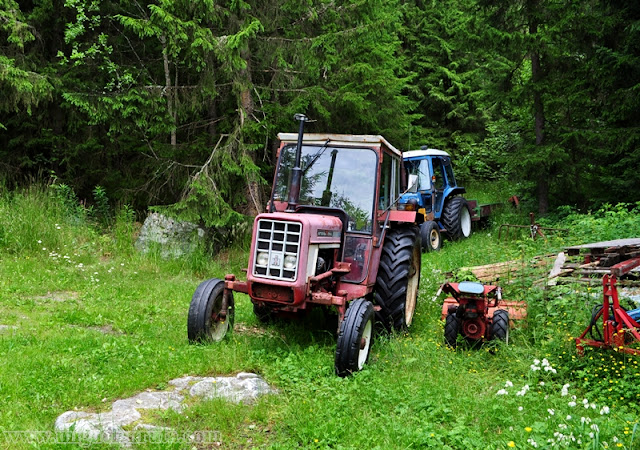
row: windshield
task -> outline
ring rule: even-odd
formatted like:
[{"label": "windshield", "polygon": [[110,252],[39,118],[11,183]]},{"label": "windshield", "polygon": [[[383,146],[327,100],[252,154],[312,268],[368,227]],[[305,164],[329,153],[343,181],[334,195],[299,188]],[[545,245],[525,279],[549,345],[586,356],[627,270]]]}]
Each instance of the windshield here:
[{"label": "windshield", "polygon": [[429,161],[425,158],[426,159],[412,160],[405,160],[404,164],[409,174],[418,176],[418,189],[422,191],[431,189],[431,177],[429,167]]},{"label": "windshield", "polygon": [[[349,230],[371,232],[377,162],[376,154],[373,150],[360,148],[341,148],[322,146],[303,146],[301,160],[302,177],[299,204],[330,207],[343,209],[350,216]],[[296,145],[286,145],[281,152],[274,190],[274,201],[288,201],[290,175],[291,169],[295,163]]]}]

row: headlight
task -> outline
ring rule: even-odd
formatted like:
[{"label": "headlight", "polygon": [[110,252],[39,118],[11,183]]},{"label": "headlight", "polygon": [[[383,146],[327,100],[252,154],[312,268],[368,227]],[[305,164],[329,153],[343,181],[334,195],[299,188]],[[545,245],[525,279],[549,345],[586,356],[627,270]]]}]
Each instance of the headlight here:
[{"label": "headlight", "polygon": [[284,259],[284,268],[290,270],[295,268],[297,262],[297,258],[296,257],[291,255],[287,255]]},{"label": "headlight", "polygon": [[268,258],[269,260],[268,253],[264,252],[260,252],[262,253],[258,253],[256,263],[257,265],[266,266],[268,263]]}]

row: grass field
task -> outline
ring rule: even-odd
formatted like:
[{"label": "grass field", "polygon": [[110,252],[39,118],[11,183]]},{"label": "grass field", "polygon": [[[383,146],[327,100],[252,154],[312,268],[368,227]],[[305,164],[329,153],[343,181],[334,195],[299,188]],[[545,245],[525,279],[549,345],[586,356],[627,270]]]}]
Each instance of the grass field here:
[{"label": "grass field", "polygon": [[[510,214],[497,217],[495,224],[462,242],[447,242],[440,253],[424,254],[419,299],[415,321],[408,335],[377,336],[369,364],[353,377],[337,378],[332,371],[336,337],[332,323],[317,313],[303,321],[262,325],[254,318],[249,298],[236,295],[236,331],[221,343],[210,345],[189,345],[186,336],[187,309],[194,290],[200,281],[232,272],[239,274],[246,263],[246,249],[232,249],[211,260],[202,252],[182,260],[166,261],[153,254],[141,255],[132,248],[136,227],[129,212],[122,210],[107,230],[95,226],[82,210],[48,188],[34,188],[25,192],[0,195],[0,325],[0,448],[59,447],[27,439],[11,443],[12,432],[51,432],[57,415],[72,409],[102,411],[113,401],[147,389],[166,389],[168,380],[185,375],[222,375],[248,371],[257,372],[280,391],[279,395],[264,396],[254,405],[236,405],[217,400],[196,402],[183,413],[150,412],[146,420],[187,434],[199,430],[217,431],[222,447],[328,448],[451,448],[455,449],[516,448],[640,448],[640,358],[607,351],[589,351],[584,358],[576,358],[574,338],[586,327],[592,306],[601,301],[600,289],[579,284],[548,288],[534,286],[536,272],[504,287],[505,297],[529,302],[528,320],[512,330],[509,347],[449,349],[442,344],[441,298],[431,301],[449,271],[464,277],[458,268],[556,253],[567,245],[616,238],[640,236],[639,207],[615,206],[584,216],[567,211],[552,224],[571,229],[569,233],[546,241],[523,238],[506,242],[497,241],[497,223],[523,219]],[[173,448],[193,448],[194,444],[175,444]]]}]

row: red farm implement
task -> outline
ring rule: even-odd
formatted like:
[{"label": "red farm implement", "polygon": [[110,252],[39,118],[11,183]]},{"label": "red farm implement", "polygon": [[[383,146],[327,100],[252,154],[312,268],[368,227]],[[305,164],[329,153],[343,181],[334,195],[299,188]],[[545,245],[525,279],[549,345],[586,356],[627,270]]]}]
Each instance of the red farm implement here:
[{"label": "red farm implement", "polygon": [[458,334],[462,336],[472,343],[498,339],[508,343],[510,324],[511,320],[524,318],[526,314],[526,302],[502,300],[502,289],[494,285],[484,285],[480,283],[464,281],[459,283],[447,283],[442,287],[442,291],[453,296],[444,301],[442,310],[445,321],[444,335],[446,344],[452,347],[456,347]]},{"label": "red farm implement", "polygon": [[[585,346],[604,348],[610,348],[630,354],[640,355],[640,348],[633,348],[632,344],[640,344],[640,323],[640,309],[626,311],[620,306],[617,287],[617,278],[626,274],[636,267],[640,266],[640,258],[633,258],[617,264],[611,267],[611,273],[603,276],[603,306],[595,308],[589,325],[576,341],[577,351],[580,356],[584,355]],[[602,331],[598,329],[597,322],[602,317]],[[591,335],[591,339],[587,338],[587,334]]]}]

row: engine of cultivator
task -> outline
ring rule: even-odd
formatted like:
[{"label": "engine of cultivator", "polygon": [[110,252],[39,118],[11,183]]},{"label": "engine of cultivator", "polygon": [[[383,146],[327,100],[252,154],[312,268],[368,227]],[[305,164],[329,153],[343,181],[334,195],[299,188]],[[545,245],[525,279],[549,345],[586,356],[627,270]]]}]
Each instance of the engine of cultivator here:
[{"label": "engine of cultivator", "polygon": [[194,293],[188,314],[188,337],[191,342],[221,340],[234,323],[234,292],[249,294],[255,315],[263,323],[275,317],[298,317],[317,307],[337,311],[339,326],[335,362],[336,373],[342,376],[361,369],[368,359],[374,333],[374,319],[389,329],[403,330],[411,325],[416,304],[420,273],[421,245],[418,224],[420,217],[415,211],[399,211],[396,206],[403,185],[402,154],[381,136],[359,135],[303,134],[305,116],[295,115],[300,124],[298,133],[280,133],[277,165],[271,197],[266,212],[255,217],[246,281],[229,274],[224,280],[212,279],[202,282]]},{"label": "engine of cultivator", "polygon": [[475,282],[464,281],[459,283],[447,283],[442,287],[442,291],[451,295],[443,304],[443,316],[445,320],[444,336],[446,345],[456,348],[459,335],[472,343],[498,339],[508,343],[510,326],[510,319],[523,319],[526,315],[526,303],[522,302],[502,300],[502,289],[494,285],[485,285]]}]

